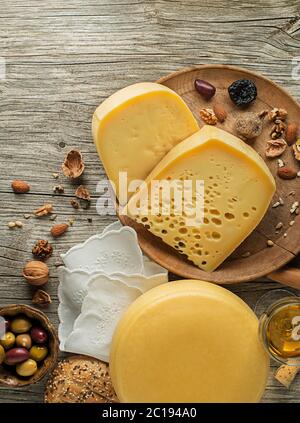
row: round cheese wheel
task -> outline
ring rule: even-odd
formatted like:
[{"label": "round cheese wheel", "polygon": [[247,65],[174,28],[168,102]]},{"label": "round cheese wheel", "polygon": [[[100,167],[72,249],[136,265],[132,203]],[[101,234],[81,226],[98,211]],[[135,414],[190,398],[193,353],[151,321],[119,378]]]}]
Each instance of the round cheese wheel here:
[{"label": "round cheese wheel", "polygon": [[254,313],[239,297],[222,287],[205,282],[193,280],[183,280],[159,286],[140,296],[128,309],[123,316],[114,335],[110,359],[110,370],[112,381],[120,402],[258,402],[263,394],[269,370],[269,359],[259,340],[258,333],[258,321]]}]

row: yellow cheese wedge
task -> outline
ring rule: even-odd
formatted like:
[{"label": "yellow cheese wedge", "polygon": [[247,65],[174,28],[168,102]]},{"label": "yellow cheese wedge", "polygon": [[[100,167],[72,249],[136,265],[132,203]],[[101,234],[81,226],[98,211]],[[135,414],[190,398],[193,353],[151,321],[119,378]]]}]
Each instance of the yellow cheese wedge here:
[{"label": "yellow cheese wedge", "polygon": [[127,310],[121,319],[114,334],[110,358],[110,373],[118,398],[122,402],[258,402],[263,395],[269,370],[269,359],[259,340],[258,333],[258,320],[250,308],[238,297],[226,289],[207,282],[184,280],[158,286],[139,297]]},{"label": "yellow cheese wedge", "polygon": [[180,96],[170,89],[162,85],[154,83],[138,83],[120,90],[104,101],[96,110],[93,116],[92,129],[93,137],[98,153],[106,171],[108,178],[115,184],[117,197],[119,198],[119,172],[128,172],[128,183],[135,180],[144,180],[152,170],[171,148],[197,131],[199,127],[192,113]]},{"label": "yellow cheese wedge", "polygon": [[[214,271],[256,227],[264,215],[275,191],[275,181],[265,163],[255,150],[236,137],[220,129],[205,125],[202,129],[173,148],[156,167],[147,178],[145,186],[131,198],[124,212],[129,216],[144,225],[154,234],[160,237],[163,241],[187,256],[192,262],[205,271]],[[152,206],[153,198],[150,197],[150,185],[155,181],[184,181],[191,180],[195,190],[195,183],[200,180],[204,180],[204,219],[191,224],[188,214],[177,213],[174,207],[174,190],[170,196],[170,214],[166,213],[163,209],[166,205],[160,196],[157,200],[161,213],[152,214],[146,210],[139,211],[138,207],[145,204]],[[200,207],[197,196],[193,195],[191,201],[191,211]]]}]

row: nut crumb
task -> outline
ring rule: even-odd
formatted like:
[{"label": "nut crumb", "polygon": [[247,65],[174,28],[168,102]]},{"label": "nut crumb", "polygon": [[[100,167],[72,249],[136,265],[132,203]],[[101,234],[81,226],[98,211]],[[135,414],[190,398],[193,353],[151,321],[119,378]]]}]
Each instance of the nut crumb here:
[{"label": "nut crumb", "polygon": [[23,227],[23,223],[20,221],[16,221],[15,224],[17,227],[22,228]]},{"label": "nut crumb", "polygon": [[284,205],[284,201],[283,201],[282,197],[279,197],[279,201],[280,205]]},{"label": "nut crumb", "polygon": [[29,214],[25,214],[22,216],[26,219],[28,219],[32,216]]},{"label": "nut crumb", "polygon": [[57,217],[57,214],[52,214],[54,215],[51,215],[50,219],[51,221],[55,221]]},{"label": "nut crumb", "polygon": [[276,208],[281,205],[280,201],[275,202],[272,206],[272,208]]},{"label": "nut crumb", "polygon": [[42,217],[52,213],[53,208],[52,204],[45,204],[45,205],[36,210],[35,209],[34,215],[37,217]]},{"label": "nut crumb", "polygon": [[7,226],[9,226],[7,227],[11,229],[16,227],[16,223],[11,221],[12,222],[8,222]]},{"label": "nut crumb", "polygon": [[267,246],[269,247],[273,247],[274,246],[274,242],[271,240],[267,240]]},{"label": "nut crumb", "polygon": [[289,222],[289,226],[293,226],[295,222],[294,220],[293,220]]},{"label": "nut crumb", "polygon": [[287,233],[284,233],[283,236],[285,239],[287,237]]},{"label": "nut crumb", "polygon": [[79,202],[77,200],[73,199],[70,201],[70,203],[74,209],[79,209]]},{"label": "nut crumb", "polygon": [[278,222],[276,226],[275,227],[276,230],[278,230],[282,229],[283,225],[283,223],[282,222]]},{"label": "nut crumb", "polygon": [[295,196],[296,192],[293,190],[289,192],[288,195],[289,196]]},{"label": "nut crumb", "polygon": [[300,202],[296,201],[292,204],[290,211],[291,214],[295,213],[298,207],[299,207],[299,203]]},{"label": "nut crumb", "polygon": [[53,187],[53,192],[56,193],[64,193],[64,187],[61,185],[57,185]]},{"label": "nut crumb", "polygon": [[74,226],[73,225],[75,221],[75,219],[71,218],[69,219],[68,220],[68,221],[70,225],[70,226]]},{"label": "nut crumb", "polygon": [[278,159],[277,163],[278,161],[278,167],[280,168],[285,166],[285,165],[282,159]]},{"label": "nut crumb", "polygon": [[58,173],[52,173],[52,176],[54,179],[58,179],[59,175]]},{"label": "nut crumb", "polygon": [[242,258],[246,258],[250,256],[251,255],[250,251],[248,251],[244,252],[241,256]]}]

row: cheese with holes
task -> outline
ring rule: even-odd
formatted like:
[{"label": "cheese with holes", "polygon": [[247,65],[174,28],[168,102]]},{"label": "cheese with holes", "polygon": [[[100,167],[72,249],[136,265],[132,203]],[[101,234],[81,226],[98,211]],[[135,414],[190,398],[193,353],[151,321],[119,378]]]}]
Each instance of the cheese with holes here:
[{"label": "cheese with holes", "polygon": [[269,369],[269,359],[259,340],[258,331],[258,320],[253,312],[239,297],[222,287],[206,282],[191,280],[184,280],[161,285],[144,294],[131,304],[121,319],[114,334],[110,357],[110,375],[118,397],[121,402],[182,402],[258,402],[264,393]]},{"label": "cheese with holes", "polygon": [[[192,113],[180,96],[170,89],[162,85],[154,83],[138,83],[120,90],[104,101],[96,110],[93,116],[92,129],[93,137],[98,153],[106,171],[108,178],[115,184],[117,197],[120,198],[119,191],[119,172],[127,172],[128,183],[145,179],[152,170],[171,148],[197,131],[199,127]],[[133,193],[137,190],[133,188]]]},{"label": "cheese with holes", "polygon": [[[220,129],[210,126],[204,126],[201,130],[173,148],[156,167],[148,177],[145,184],[130,200],[125,211],[128,216],[143,224],[155,235],[184,255],[197,266],[206,271],[214,271],[256,227],[263,217],[269,205],[275,190],[275,182],[266,164],[255,150],[236,137]],[[192,192],[190,203],[182,206],[182,213],[178,212],[178,191],[176,203],[174,189],[170,194],[168,209],[162,195],[156,196],[151,194],[151,184],[155,181],[169,181],[177,183],[191,181],[192,185],[191,190],[196,190],[196,181],[204,181],[204,192],[202,196],[202,205],[199,195]],[[199,207],[203,207],[204,219],[190,219],[193,213],[199,215]],[[150,210],[145,209],[144,204],[148,205],[148,209],[152,208],[155,201],[157,206],[154,213]],[[186,209],[189,204],[191,213]]]}]

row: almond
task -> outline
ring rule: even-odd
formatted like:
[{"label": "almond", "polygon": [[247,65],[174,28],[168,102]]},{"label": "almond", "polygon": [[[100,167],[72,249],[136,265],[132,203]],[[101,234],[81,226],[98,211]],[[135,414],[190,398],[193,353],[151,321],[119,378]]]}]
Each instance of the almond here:
[{"label": "almond", "polygon": [[219,121],[219,122],[223,123],[226,119],[227,117],[227,113],[224,107],[219,103],[218,103],[213,106],[213,110],[216,116]]},{"label": "almond", "polygon": [[298,129],[296,124],[292,122],[288,123],[286,130],[285,138],[288,145],[291,145],[296,141]]},{"label": "almond", "polygon": [[288,179],[293,179],[297,176],[297,172],[296,170],[292,168],[287,166],[282,166],[284,167],[278,168],[277,173],[277,174],[280,178],[290,180]]},{"label": "almond", "polygon": [[11,186],[12,188],[15,193],[26,193],[30,190],[30,186],[27,182],[20,180],[14,180],[13,182],[12,180]]},{"label": "almond", "polygon": [[68,230],[69,226],[69,225],[65,223],[60,223],[62,224],[57,224],[52,227],[50,231],[52,236],[55,237],[61,236],[64,233]]}]

